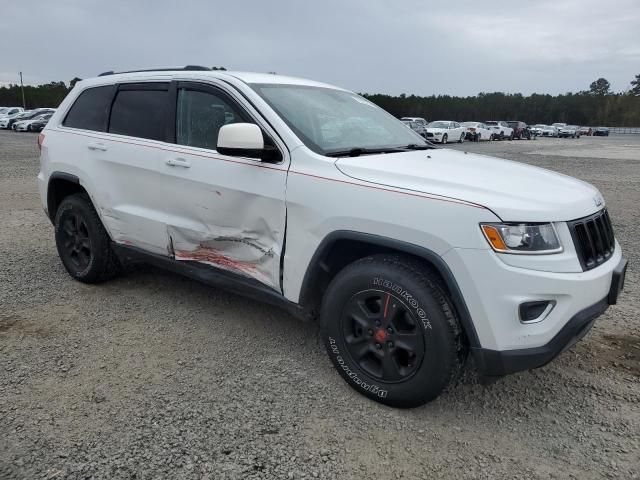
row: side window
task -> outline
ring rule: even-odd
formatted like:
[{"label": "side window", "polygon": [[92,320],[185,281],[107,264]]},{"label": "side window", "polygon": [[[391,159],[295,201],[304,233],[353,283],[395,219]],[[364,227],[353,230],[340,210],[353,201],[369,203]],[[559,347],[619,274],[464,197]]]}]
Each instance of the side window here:
[{"label": "side window", "polygon": [[165,140],[168,103],[168,86],[162,85],[155,88],[150,85],[137,89],[133,86],[120,87],[112,106],[108,132],[112,133],[161,141]]},{"label": "side window", "polygon": [[98,131],[105,131],[108,113],[114,86],[105,86],[90,88],[83,91],[76,100],[63,121],[63,125],[67,127]]},{"label": "side window", "polygon": [[224,95],[186,88],[179,88],[177,94],[176,125],[176,144],[216,150],[217,146],[218,134],[221,127],[227,124],[247,121],[235,105],[231,104]]}]

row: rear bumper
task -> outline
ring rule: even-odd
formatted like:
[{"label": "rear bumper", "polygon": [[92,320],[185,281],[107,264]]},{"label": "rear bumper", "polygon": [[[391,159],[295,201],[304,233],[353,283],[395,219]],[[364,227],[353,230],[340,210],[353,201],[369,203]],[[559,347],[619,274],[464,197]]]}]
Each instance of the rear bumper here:
[{"label": "rear bumper", "polygon": [[570,348],[587,334],[594,324],[596,319],[607,310],[609,306],[615,304],[619,293],[623,289],[627,263],[623,257],[617,265],[612,274],[611,286],[608,295],[596,303],[576,313],[548,343],[539,347],[500,351],[480,348],[472,348],[471,351],[480,374],[486,377],[497,377],[521,371],[542,367]]}]

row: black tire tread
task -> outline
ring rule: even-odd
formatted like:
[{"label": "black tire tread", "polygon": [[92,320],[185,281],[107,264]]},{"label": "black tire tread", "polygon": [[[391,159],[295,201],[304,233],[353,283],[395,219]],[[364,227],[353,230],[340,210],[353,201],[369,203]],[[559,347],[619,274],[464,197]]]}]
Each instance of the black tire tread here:
[{"label": "black tire tread", "polygon": [[[382,267],[390,267],[398,270],[407,277],[413,277],[414,281],[435,299],[444,316],[452,333],[453,343],[447,350],[452,353],[449,362],[451,368],[447,371],[442,371],[442,377],[438,381],[444,391],[449,385],[453,383],[460,377],[464,367],[468,349],[463,330],[457,318],[455,310],[445,290],[440,284],[439,278],[431,271],[431,267],[427,264],[411,257],[399,254],[378,254],[359,259],[347,266],[339,272],[334,281],[340,276],[348,274],[351,270],[358,269],[361,265],[378,264]],[[424,399],[415,402],[409,401],[404,404],[395,403],[394,407],[409,408],[424,404]],[[325,295],[322,303],[330,301],[330,295]]]},{"label": "black tire tread", "polygon": [[55,220],[56,230],[58,229],[60,215],[68,204],[81,204],[86,210],[88,216],[87,221],[91,222],[101,238],[100,247],[97,251],[92,252],[96,260],[96,266],[86,276],[80,277],[72,275],[75,279],[84,283],[95,284],[107,281],[115,277],[120,274],[122,269],[119,259],[111,247],[111,240],[98,215],[88,194],[86,193],[77,193],[64,198],[57,211]]}]

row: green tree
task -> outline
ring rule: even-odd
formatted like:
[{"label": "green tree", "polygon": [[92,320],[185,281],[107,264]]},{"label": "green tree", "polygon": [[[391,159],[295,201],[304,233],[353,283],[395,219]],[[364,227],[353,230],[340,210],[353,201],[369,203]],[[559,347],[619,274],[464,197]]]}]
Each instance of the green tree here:
[{"label": "green tree", "polygon": [[78,77],[74,77],[69,83],[69,88],[72,89],[73,89],[76,83],[82,80]]},{"label": "green tree", "polygon": [[600,96],[608,95],[612,93],[610,87],[610,82],[603,78],[598,78],[597,80],[591,83],[589,92],[593,95]]},{"label": "green tree", "polygon": [[640,74],[639,74],[637,75],[636,75],[634,80],[631,81],[632,89],[631,87],[630,94],[636,96],[640,96]]}]

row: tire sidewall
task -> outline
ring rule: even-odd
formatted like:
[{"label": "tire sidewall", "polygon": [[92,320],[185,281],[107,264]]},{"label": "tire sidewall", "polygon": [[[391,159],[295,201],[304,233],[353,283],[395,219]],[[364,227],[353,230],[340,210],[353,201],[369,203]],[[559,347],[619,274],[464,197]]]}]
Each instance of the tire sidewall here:
[{"label": "tire sidewall", "polygon": [[[380,269],[380,263],[370,263],[338,276],[331,285],[323,302],[321,317],[321,334],[331,360],[341,376],[358,392],[381,403],[401,407],[413,407],[435,398],[442,390],[450,378],[453,365],[451,347],[454,343],[452,330],[438,302],[425,287],[404,272],[396,271],[391,268]],[[354,361],[348,351],[342,332],[342,314],[344,306],[355,293],[369,289],[373,289],[392,294],[403,302],[405,306],[414,316],[423,335],[425,354],[420,365],[410,378],[400,383],[388,383],[371,376]]]},{"label": "tire sidewall", "polygon": [[[74,195],[65,199],[59,207],[55,219],[55,237],[57,250],[64,267],[73,278],[83,280],[92,279],[96,271],[101,267],[99,264],[101,260],[100,255],[104,250],[106,246],[104,237],[99,227],[95,222],[95,216],[91,206],[86,203],[82,198]],[[91,245],[91,257],[89,263],[85,269],[79,270],[69,258],[62,244],[62,234],[61,227],[64,221],[70,213],[75,213],[81,216],[86,223],[89,238]]]}]

